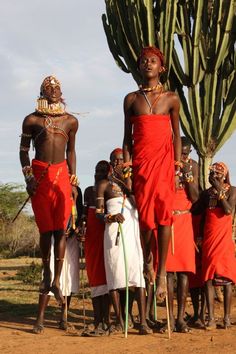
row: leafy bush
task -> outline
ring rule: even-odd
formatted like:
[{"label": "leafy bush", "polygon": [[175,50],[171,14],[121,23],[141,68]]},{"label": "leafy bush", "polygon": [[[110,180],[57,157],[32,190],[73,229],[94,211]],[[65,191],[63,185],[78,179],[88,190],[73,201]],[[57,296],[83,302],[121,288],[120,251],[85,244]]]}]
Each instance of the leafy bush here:
[{"label": "leafy bush", "polygon": [[21,280],[23,283],[28,284],[34,285],[39,284],[39,283],[41,280],[42,269],[42,265],[38,264],[33,261],[29,266],[26,266],[22,268],[17,272],[16,279]]}]

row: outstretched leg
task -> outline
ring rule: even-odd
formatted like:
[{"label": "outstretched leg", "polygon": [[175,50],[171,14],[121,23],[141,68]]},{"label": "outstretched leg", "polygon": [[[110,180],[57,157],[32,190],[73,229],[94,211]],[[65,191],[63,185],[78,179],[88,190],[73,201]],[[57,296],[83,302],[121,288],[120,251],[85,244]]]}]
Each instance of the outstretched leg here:
[{"label": "outstretched leg", "polygon": [[115,313],[116,317],[116,322],[121,328],[123,332],[124,327],[124,323],[123,321],[121,309],[120,302],[119,291],[117,290],[110,290],[109,294],[110,292],[111,299]]},{"label": "outstretched leg", "polygon": [[212,329],[216,328],[216,325],[214,315],[214,297],[215,293],[213,283],[212,285],[212,280],[208,280],[205,284],[205,288],[206,302],[208,313],[208,320],[206,324],[206,329]]},{"label": "outstretched leg", "polygon": [[177,295],[178,311],[177,315],[176,328],[178,332],[184,333],[188,333],[190,330],[186,323],[184,319],[185,311],[186,300],[188,291],[188,275],[185,273],[181,272],[177,272]]},{"label": "outstretched leg", "polygon": [[62,294],[60,287],[60,277],[63,265],[65,253],[66,245],[66,239],[65,232],[62,230],[56,230],[58,231],[54,231],[54,255],[55,259],[54,268],[54,277],[50,291],[51,290],[52,291],[56,299],[60,305],[64,304],[65,300]]},{"label": "outstretched leg", "polygon": [[145,335],[153,333],[153,332],[148,326],[146,319],[146,305],[145,307],[146,299],[145,288],[140,288],[142,287],[134,289],[136,290],[136,296],[138,304],[140,320],[140,327],[139,332],[141,335]]},{"label": "outstretched leg", "polygon": [[166,279],[165,281],[166,273],[166,263],[168,251],[169,243],[171,235],[171,226],[167,226],[159,225],[158,228],[158,269],[157,278],[156,291],[157,297],[161,298],[162,300],[166,295]]},{"label": "outstretched leg", "polygon": [[144,262],[144,276],[151,285],[153,285],[155,280],[155,273],[153,267],[153,255],[151,249],[152,240],[153,234],[152,230],[142,230],[141,233],[141,242],[143,250]]},{"label": "outstretched leg", "polygon": [[48,304],[50,297],[49,295],[43,294],[39,294],[38,311],[36,322],[33,328],[33,333],[38,334],[44,333],[43,332],[44,328],[43,326],[44,322],[44,318],[45,310]]},{"label": "outstretched leg", "polygon": [[231,308],[232,294],[232,284],[229,284],[224,286],[224,322],[224,328],[226,329],[230,327],[231,326],[230,317]]},{"label": "outstretched leg", "polygon": [[43,279],[40,285],[40,293],[44,294],[48,294],[49,290],[50,292],[51,280],[50,260],[51,250],[51,244],[52,232],[48,232],[46,233],[40,234],[40,242],[39,240],[40,245],[40,249],[42,258],[43,268]]},{"label": "outstretched leg", "polygon": [[[172,272],[168,272],[167,275],[167,282],[168,300],[169,309],[170,319],[170,325],[171,331],[174,331],[175,327],[175,321],[173,308],[174,292],[174,273]],[[164,333],[167,332],[168,328],[167,324],[166,324],[160,329],[160,333]]]}]

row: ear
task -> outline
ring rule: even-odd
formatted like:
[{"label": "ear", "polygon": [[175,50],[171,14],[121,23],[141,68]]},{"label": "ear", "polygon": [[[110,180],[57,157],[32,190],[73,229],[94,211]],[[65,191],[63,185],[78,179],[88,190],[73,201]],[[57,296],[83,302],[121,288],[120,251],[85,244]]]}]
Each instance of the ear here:
[{"label": "ear", "polygon": [[161,66],[159,70],[160,75],[161,74],[165,73],[166,70],[165,66]]}]

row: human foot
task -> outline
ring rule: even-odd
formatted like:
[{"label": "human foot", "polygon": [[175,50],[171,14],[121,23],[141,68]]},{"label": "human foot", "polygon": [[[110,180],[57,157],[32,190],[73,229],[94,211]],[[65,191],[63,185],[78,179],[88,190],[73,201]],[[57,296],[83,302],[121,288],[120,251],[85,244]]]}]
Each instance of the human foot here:
[{"label": "human foot", "polygon": [[214,318],[209,319],[206,323],[205,328],[207,330],[212,330],[216,329],[216,323]]},{"label": "human foot", "polygon": [[180,321],[182,322],[176,322],[176,332],[183,333],[187,333],[191,332],[191,329],[190,329],[185,321]]},{"label": "human foot", "polygon": [[46,295],[49,293],[51,284],[51,272],[49,268],[49,270],[45,269],[43,272],[43,279],[41,283],[40,284],[39,288],[39,292]]},{"label": "human foot", "polygon": [[146,335],[154,333],[152,332],[154,331],[150,328],[149,328],[147,324],[140,324],[139,330],[139,334],[142,335]]},{"label": "human foot", "polygon": [[55,298],[60,306],[64,304],[65,304],[65,300],[62,294],[62,292],[60,288],[59,286],[58,288],[58,286],[54,284],[50,289],[50,291],[54,294]]},{"label": "human foot", "polygon": [[34,334],[42,334],[44,331],[44,327],[42,323],[36,323],[33,328],[32,331]]}]

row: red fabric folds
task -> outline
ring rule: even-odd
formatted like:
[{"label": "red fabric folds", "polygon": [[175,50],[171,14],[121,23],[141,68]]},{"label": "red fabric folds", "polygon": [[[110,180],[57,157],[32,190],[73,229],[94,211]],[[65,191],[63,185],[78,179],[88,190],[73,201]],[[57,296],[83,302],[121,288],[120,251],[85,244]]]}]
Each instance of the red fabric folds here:
[{"label": "red fabric folds", "polygon": [[[58,230],[66,230],[68,222],[70,217],[72,205],[71,196],[71,188],[67,164],[66,160],[60,163],[50,165],[50,166],[40,182],[37,188],[35,195],[31,198],[32,206],[35,215],[35,219],[40,232],[41,233]],[[32,164],[33,174],[38,181],[47,168],[48,163],[33,159]]]},{"label": "red fabric folds", "polygon": [[87,227],[85,239],[85,250],[86,268],[90,286],[94,287],[106,284],[106,278],[104,262],[104,235],[105,225],[96,217],[95,212],[95,207],[88,207]]},{"label": "red fabric folds", "polygon": [[203,280],[206,281],[210,279],[213,279],[215,274],[219,276],[225,277],[231,280],[236,284],[236,260],[235,255],[234,244],[232,238],[232,215],[225,215],[221,208],[218,207],[213,209],[207,209],[206,214],[203,243],[202,268]]},{"label": "red fabric folds", "polygon": [[[173,215],[173,223],[174,245],[174,254],[172,254],[171,247],[171,241],[169,247],[166,265],[167,272],[190,272],[195,273],[195,256],[194,239],[192,223],[192,216],[190,212],[189,213],[177,215]],[[185,189],[178,189],[175,194],[173,209],[177,211],[185,211],[190,210],[192,203],[188,198]]]},{"label": "red fabric folds", "polygon": [[139,213],[140,225],[143,230],[148,230],[155,229],[157,224],[164,225],[172,225],[172,205],[174,197],[174,158],[170,115],[151,115],[141,115],[132,117],[133,129],[133,151],[132,151],[134,183],[134,190],[137,206]]}]

